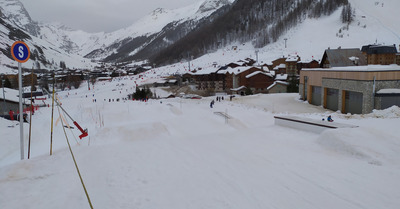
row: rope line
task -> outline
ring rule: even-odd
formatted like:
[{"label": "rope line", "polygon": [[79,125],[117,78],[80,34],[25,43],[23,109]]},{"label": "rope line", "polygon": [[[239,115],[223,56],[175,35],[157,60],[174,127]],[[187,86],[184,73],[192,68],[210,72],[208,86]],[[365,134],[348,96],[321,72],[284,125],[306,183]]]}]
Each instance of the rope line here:
[{"label": "rope line", "polygon": [[[66,133],[63,121],[62,119],[61,121],[63,129],[66,139],[69,149],[70,152],[72,157],[78,174],[82,185],[87,198],[89,204],[91,209],[93,209],[93,207],[88,193],[83,180],[79,169],[76,161],[71,147],[68,138],[67,133]],[[59,106],[58,105],[58,111],[61,118],[61,114]]]},{"label": "rope line", "polygon": [[63,114],[64,116],[60,115],[62,120],[64,121],[67,126],[69,130],[73,136],[77,144],[80,145],[80,144],[72,130],[70,125],[68,123],[65,118],[66,118],[65,115],[65,113]]}]

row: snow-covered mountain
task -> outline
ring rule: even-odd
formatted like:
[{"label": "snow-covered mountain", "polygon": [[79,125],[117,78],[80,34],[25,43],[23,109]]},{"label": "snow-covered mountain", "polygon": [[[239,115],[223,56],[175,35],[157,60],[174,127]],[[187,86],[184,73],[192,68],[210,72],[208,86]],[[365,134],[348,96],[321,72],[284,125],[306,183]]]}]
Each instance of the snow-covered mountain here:
[{"label": "snow-covered mountain", "polygon": [[[153,53],[165,48],[182,38],[201,23],[206,18],[208,18],[221,7],[231,4],[233,0],[206,0],[189,6],[173,10],[159,8],[155,10],[148,15],[142,18],[129,27],[104,35],[101,42],[104,44],[86,56],[89,58],[94,59],[103,59],[114,62],[123,61],[141,60],[146,59]],[[97,47],[89,47],[92,49]]]},{"label": "snow-covered mountain", "polygon": [[[43,42],[51,46],[40,47],[45,49],[56,50],[52,54],[61,54],[56,57],[71,56],[77,56],[72,63],[66,60],[50,58],[44,55],[41,67],[48,68],[44,64],[58,63],[61,61],[65,61],[68,67],[75,67],[79,68],[85,66],[80,64],[76,65],[76,62],[87,63],[89,59],[94,60],[106,60],[112,62],[117,62],[136,55],[134,58],[145,60],[151,51],[163,49],[181,38],[197,25],[201,19],[209,16],[214,12],[223,6],[231,4],[233,0],[205,0],[186,7],[173,10],[159,8],[139,20],[129,27],[125,28],[109,33],[89,33],[79,30],[73,30],[60,23],[38,23],[33,21],[21,2],[17,0],[8,0],[0,2],[1,16],[2,20],[7,23],[9,27],[16,28],[25,34],[25,36],[35,40],[34,42]],[[8,49],[15,40],[7,40],[7,34],[14,29],[4,29],[2,41],[4,54],[2,59],[8,59],[7,62],[2,62],[2,64],[13,62],[7,54]]]},{"label": "snow-covered mountain", "polygon": [[[240,50],[232,52],[234,57],[223,56],[213,57],[213,61],[221,63],[235,61],[237,56],[254,56],[254,43],[269,39],[274,36],[273,41],[258,49],[260,58],[267,62],[277,57],[291,53],[296,53],[305,58],[319,57],[325,48],[348,47],[359,47],[363,45],[376,43],[391,45],[400,43],[400,27],[393,15],[400,6],[400,1],[394,0],[348,0],[354,10],[354,20],[349,24],[340,21],[341,7],[329,15],[323,15],[317,18],[304,13],[297,21],[295,25],[288,27],[277,36],[271,33],[263,34],[269,29],[277,25],[276,21],[285,17],[276,17],[278,13],[268,14],[264,11],[259,11],[255,13],[238,10],[237,16],[246,17],[235,23],[226,15],[233,8],[237,10],[244,6],[250,7],[263,1],[204,0],[189,6],[173,10],[159,8],[134,23],[129,27],[109,33],[89,33],[78,30],[73,30],[59,23],[37,23],[31,19],[28,12],[18,0],[2,0],[0,4],[0,38],[0,57],[1,65],[7,67],[1,69],[12,69],[15,65],[9,53],[9,48],[14,41],[22,39],[30,43],[32,53],[36,55],[42,68],[55,69],[60,61],[64,61],[69,68],[91,68],[90,60],[113,62],[126,62],[147,60],[158,52],[182,42],[183,38],[187,40],[189,35],[195,40],[204,40],[216,30],[210,30],[200,38],[192,31],[200,31],[207,25],[216,21],[233,25],[237,25],[245,31],[254,30],[250,23],[251,18],[258,18],[262,15],[269,15],[274,18],[269,24],[257,33],[256,39],[244,38],[249,34],[243,34],[243,38],[237,38],[230,42],[231,34],[221,37],[214,44],[216,48],[222,50],[222,53],[217,50],[217,54],[227,55],[232,45],[239,46]],[[291,11],[305,9],[300,7],[302,2],[314,2],[314,7],[318,8],[318,1],[298,1],[286,0],[284,1],[274,1],[282,5],[271,5],[281,9],[286,16]],[[202,53],[212,53],[205,45]],[[176,62],[189,55],[185,55],[170,62]],[[28,69],[35,65],[30,59]],[[288,10],[283,10],[282,6],[287,6]]]},{"label": "snow-covered mountain", "polygon": [[31,57],[29,61],[23,64],[23,68],[28,69],[35,68],[46,69],[50,70],[59,69],[59,65],[61,61],[66,63],[69,68],[92,68],[93,64],[88,60],[79,55],[73,53],[69,53],[61,47],[60,42],[45,38],[43,38],[42,31],[40,25],[32,20],[22,3],[17,0],[6,0],[4,1],[0,1],[0,59],[1,73],[5,73],[16,72],[17,62],[12,59],[10,50],[13,43],[20,40],[26,42],[30,48],[31,53]]},{"label": "snow-covered mountain", "polygon": [[37,24],[37,23],[32,20],[28,12],[20,1],[16,0],[4,0],[0,1],[0,10],[1,14],[5,16],[11,22],[15,24],[15,25],[25,29],[28,32],[33,35],[38,35],[40,30],[40,29]]}]

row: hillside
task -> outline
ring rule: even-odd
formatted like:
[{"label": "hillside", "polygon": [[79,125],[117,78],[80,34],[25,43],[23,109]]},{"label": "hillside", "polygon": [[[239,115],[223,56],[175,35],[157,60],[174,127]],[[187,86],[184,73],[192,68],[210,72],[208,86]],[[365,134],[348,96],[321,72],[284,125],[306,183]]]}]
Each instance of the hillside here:
[{"label": "hillside", "polygon": [[[165,51],[160,55],[151,59],[156,62],[169,62],[175,57],[182,57],[187,59],[185,53],[189,52],[193,55],[201,55],[204,53],[211,55],[203,57],[213,57],[213,61],[217,61],[223,65],[231,61],[233,57],[227,58],[226,54],[237,58],[233,59],[243,59],[243,57],[250,57],[255,58],[255,50],[259,51],[260,61],[269,62],[279,57],[286,56],[289,54],[297,54],[306,59],[320,59],[325,49],[329,48],[361,48],[361,46],[371,44],[398,45],[400,42],[400,30],[398,26],[394,26],[396,22],[394,18],[387,14],[395,13],[394,8],[400,7],[400,2],[393,0],[378,3],[375,1],[369,1],[353,0],[348,2],[354,10],[353,15],[353,20],[350,24],[341,22],[342,7],[339,7],[335,10],[327,10],[333,12],[328,14],[321,13],[319,14],[315,12],[316,4],[312,1],[303,1],[304,4],[292,8],[303,8],[305,4],[315,5],[305,10],[300,10],[300,17],[296,18],[284,27],[279,29],[279,35],[273,36],[274,32],[260,32],[265,37],[266,42],[258,47],[260,30],[258,30],[252,35],[251,31],[246,29],[245,35],[237,35],[238,39],[232,43],[225,38],[223,34],[218,35],[218,31],[230,31],[225,27],[225,23],[235,19],[221,18],[221,24],[217,21],[212,23],[204,30],[195,31]],[[261,28],[269,28],[270,31],[274,31],[271,26],[278,23],[272,20],[271,24],[261,25]],[[237,46],[242,50],[236,51],[231,50],[233,46]],[[235,16],[241,17],[236,22],[247,20],[238,15]],[[232,27],[233,30],[240,31],[237,27]],[[221,45],[217,46],[215,42],[220,41]],[[253,4],[255,9],[259,8],[257,4]],[[258,26],[250,24],[253,29]],[[256,14],[256,12],[249,12],[248,14]],[[211,45],[206,44],[208,39]],[[202,37],[201,41],[196,37]],[[289,16],[290,12],[285,14]],[[235,14],[234,10],[230,11]]]},{"label": "hillside", "polygon": [[[17,39],[29,39],[33,49],[32,54],[36,48],[40,67],[47,69],[58,69],[60,61],[64,61],[69,68],[92,68],[91,60],[101,60],[112,62],[150,60],[158,65],[172,63],[178,64],[190,58],[217,62],[222,65],[248,57],[254,58],[257,49],[260,62],[268,62],[282,56],[296,53],[304,59],[320,59],[324,50],[330,47],[359,48],[363,45],[376,43],[390,45],[400,43],[400,29],[392,15],[400,5],[400,1],[392,0],[376,1],[348,0],[354,10],[353,21],[349,24],[341,22],[342,6],[333,9],[327,5],[324,12],[317,13],[318,4],[312,0],[291,2],[291,0],[279,1],[280,9],[273,13],[268,9],[275,0],[261,5],[259,0],[249,4],[244,1],[237,1],[233,6],[228,6],[228,1],[206,0],[187,7],[174,10],[158,9],[127,28],[110,33],[100,33],[92,34],[81,31],[74,31],[63,25],[52,23],[37,23],[29,18],[29,14],[17,0],[7,0],[0,5],[2,9],[1,22],[0,58],[3,72],[11,72],[17,64],[9,57],[9,46]],[[281,20],[286,20],[291,22],[283,27],[278,27]],[[31,60],[23,66],[29,68],[36,67]],[[28,28],[36,28],[37,36]],[[335,0],[339,6],[344,2]],[[276,19],[280,10],[282,16]],[[5,7],[4,3],[14,3]],[[240,50],[232,50],[233,46]],[[197,63],[207,63],[202,60]]]}]

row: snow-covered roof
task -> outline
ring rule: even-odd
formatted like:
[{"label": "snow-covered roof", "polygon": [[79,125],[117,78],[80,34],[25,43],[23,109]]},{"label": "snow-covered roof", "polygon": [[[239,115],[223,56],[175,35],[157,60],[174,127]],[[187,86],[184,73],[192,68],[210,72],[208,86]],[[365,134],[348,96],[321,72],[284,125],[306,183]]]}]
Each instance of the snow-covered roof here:
[{"label": "snow-covered roof", "polygon": [[[12,89],[4,87],[4,95],[6,100],[13,102],[19,102],[19,90]],[[1,100],[3,100],[3,96],[1,92],[0,96],[1,94]]]},{"label": "snow-covered roof", "polygon": [[256,75],[260,74],[260,73],[270,77],[274,77],[269,73],[268,73],[260,71],[256,71],[244,77],[248,78],[252,77]]},{"label": "snow-covered roof", "polygon": [[303,68],[302,71],[371,71],[369,72],[378,71],[400,71],[400,66],[395,64],[391,64],[393,65],[377,65],[357,66],[340,67],[324,68]]},{"label": "snow-covered roof", "polygon": [[269,71],[270,74],[274,76],[275,76],[275,71]]},{"label": "snow-covered roof", "polygon": [[360,59],[359,57],[352,56],[348,58],[352,61],[356,61]]},{"label": "snow-covered roof", "polygon": [[278,80],[287,80],[288,74],[278,74],[278,76],[277,74],[275,79]]},{"label": "snow-covered roof", "polygon": [[268,87],[267,90],[270,90],[271,89],[278,84],[285,85],[289,85],[289,83],[288,82],[276,81]]},{"label": "snow-covered roof", "polygon": [[309,63],[315,61],[319,63],[321,61],[314,58],[310,58],[312,59],[305,59],[298,62],[299,63]]},{"label": "snow-covered roof", "polygon": [[[228,67],[227,69],[221,70],[218,71],[218,74],[224,74],[228,73],[237,75],[246,71],[252,68],[255,68],[253,67],[238,67],[234,68]],[[261,72],[261,69],[260,70]]]},{"label": "snow-covered roof", "polygon": [[296,56],[289,56],[286,60],[286,62],[293,62],[298,61],[298,57]]},{"label": "snow-covered roof", "polygon": [[400,94],[400,89],[382,89],[378,91],[377,94]]},{"label": "snow-covered roof", "polygon": [[274,68],[274,70],[277,70],[282,68],[286,68],[286,64],[283,63],[279,65]]},{"label": "snow-covered roof", "polygon": [[238,91],[242,90],[246,88],[245,86],[240,86],[240,87],[233,89],[230,90],[232,91]]},{"label": "snow-covered roof", "polygon": [[188,74],[195,75],[204,75],[212,73],[214,73],[220,68],[217,68],[213,66],[209,66],[209,67],[202,68],[201,70],[197,70],[196,72],[192,73],[193,72],[188,72]]}]

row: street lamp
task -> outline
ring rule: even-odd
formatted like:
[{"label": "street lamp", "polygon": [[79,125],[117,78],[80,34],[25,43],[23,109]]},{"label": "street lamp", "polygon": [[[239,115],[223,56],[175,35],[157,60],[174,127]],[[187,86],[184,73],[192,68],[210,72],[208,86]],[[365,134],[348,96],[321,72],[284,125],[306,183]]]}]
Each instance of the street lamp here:
[{"label": "street lamp", "polygon": [[4,87],[5,79],[5,75],[3,74],[1,74],[2,83],[3,95],[3,100],[4,104],[3,109],[3,113],[6,114],[6,107],[5,94]]}]

